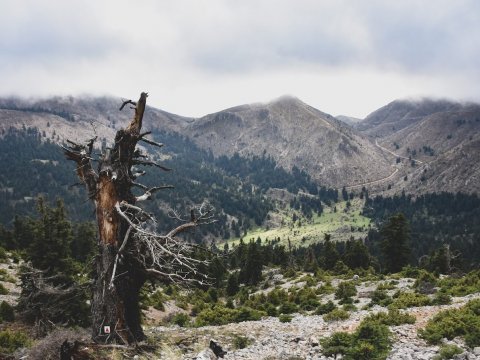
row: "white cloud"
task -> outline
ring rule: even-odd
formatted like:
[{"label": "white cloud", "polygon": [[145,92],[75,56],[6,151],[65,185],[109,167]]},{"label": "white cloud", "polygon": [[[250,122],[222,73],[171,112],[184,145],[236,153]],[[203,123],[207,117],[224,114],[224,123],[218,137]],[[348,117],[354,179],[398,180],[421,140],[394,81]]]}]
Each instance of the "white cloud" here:
[{"label": "white cloud", "polygon": [[133,97],[141,90],[149,90],[151,104],[179,114],[198,116],[242,103],[268,100],[286,93],[293,94],[321,110],[335,114],[341,113],[362,117],[395,98],[421,95],[479,100],[480,72],[476,64],[480,54],[480,3],[474,0],[452,1],[445,0],[388,2],[374,0],[358,2],[351,1],[277,0],[242,1],[227,0],[103,1],[64,1],[4,0],[0,17],[0,74],[2,81],[0,94],[39,95],[87,93]]}]

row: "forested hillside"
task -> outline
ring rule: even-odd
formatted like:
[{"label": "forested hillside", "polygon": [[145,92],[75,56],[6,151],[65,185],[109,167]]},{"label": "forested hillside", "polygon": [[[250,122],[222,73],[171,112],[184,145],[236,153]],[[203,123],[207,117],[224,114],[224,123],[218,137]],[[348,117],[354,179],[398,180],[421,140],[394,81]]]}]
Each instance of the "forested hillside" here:
[{"label": "forested hillside", "polygon": [[[270,158],[264,156],[247,159],[235,155],[231,160],[225,157],[214,158],[212,154],[200,149],[187,139],[177,134],[157,131],[153,133],[154,139],[165,144],[161,152],[152,156],[160,158],[163,165],[174,170],[166,172],[155,170],[149,172],[142,181],[148,186],[162,184],[171,184],[175,189],[167,189],[157,194],[147,208],[161,219],[159,223],[160,229],[169,229],[174,221],[168,215],[170,209],[188,212],[191,206],[207,199],[215,208],[218,221],[212,226],[201,228],[201,235],[209,234],[218,239],[229,238],[232,231],[239,233],[263,223],[269,211],[273,209],[273,203],[266,193],[269,188],[285,188],[293,194],[305,192],[310,195],[309,200],[302,202],[303,211],[307,212],[321,203],[335,201],[338,192],[322,187],[318,187],[307,174],[295,168],[291,174],[280,167]],[[86,199],[85,190],[80,186],[74,186],[77,182],[74,167],[65,160],[61,148],[36,129],[30,128],[23,130],[11,129],[5,132],[0,142],[0,165],[4,170],[0,175],[0,221],[8,226],[16,215],[25,215],[34,213],[34,202],[36,197],[42,193],[50,202],[58,197],[64,199],[68,211],[74,220],[90,220],[94,218],[93,209]]]}]

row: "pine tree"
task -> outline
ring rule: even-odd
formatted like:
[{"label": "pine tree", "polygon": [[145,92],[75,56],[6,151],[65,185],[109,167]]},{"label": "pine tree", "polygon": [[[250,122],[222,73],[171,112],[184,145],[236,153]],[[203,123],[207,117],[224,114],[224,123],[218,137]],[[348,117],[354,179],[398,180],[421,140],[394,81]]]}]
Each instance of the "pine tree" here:
[{"label": "pine tree", "polygon": [[61,200],[57,200],[56,207],[52,208],[46,204],[44,199],[40,197],[37,202],[37,210],[39,214],[39,220],[32,220],[32,238],[31,243],[27,249],[27,256],[35,268],[45,270],[47,275],[62,273],[67,276],[73,273],[70,245],[73,237],[71,223],[67,220],[64,205]]},{"label": "pine tree", "polygon": [[399,213],[391,217],[390,217],[388,221],[380,231],[382,237],[381,246],[384,257],[385,265],[386,272],[397,272],[401,270],[403,266],[408,265],[411,255],[411,250],[409,245],[410,235],[408,221],[402,213]]},{"label": "pine tree", "polygon": [[260,246],[254,241],[250,241],[248,245],[245,261],[240,271],[240,282],[246,283],[252,285],[256,285],[261,279],[263,263],[259,249]]},{"label": "pine tree", "polygon": [[336,263],[339,259],[339,255],[335,245],[331,240],[331,235],[329,234],[325,234],[324,242],[323,247],[323,255],[321,256],[322,262],[322,267],[328,270],[329,270],[333,269]]},{"label": "pine tree", "polygon": [[230,273],[228,277],[226,289],[226,293],[228,296],[232,296],[236,294],[239,290],[238,277],[237,273]]}]

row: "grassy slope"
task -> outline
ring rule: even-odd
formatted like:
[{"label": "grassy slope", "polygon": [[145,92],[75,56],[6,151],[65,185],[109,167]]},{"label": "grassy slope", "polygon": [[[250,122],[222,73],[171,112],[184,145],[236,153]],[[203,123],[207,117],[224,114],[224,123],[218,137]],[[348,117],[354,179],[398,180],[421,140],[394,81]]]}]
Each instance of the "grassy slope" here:
[{"label": "grassy slope", "polygon": [[[361,215],[361,211],[365,201],[356,198],[352,200],[350,208],[346,210],[346,202],[340,202],[330,207],[325,206],[323,212],[319,217],[316,213],[310,221],[297,212],[298,219],[293,225],[292,216],[295,211],[288,207],[278,210],[272,217],[281,218],[281,226],[269,229],[264,227],[260,227],[250,230],[243,238],[245,242],[260,237],[264,242],[267,238],[270,240],[280,238],[282,244],[287,244],[289,238],[293,245],[308,245],[323,240],[325,233],[331,234],[333,241],[343,241],[348,240],[352,236],[357,239],[366,235],[370,225],[371,220]],[[239,242],[240,238],[234,238],[228,241],[230,245]],[[335,206],[337,211],[334,211]]]}]

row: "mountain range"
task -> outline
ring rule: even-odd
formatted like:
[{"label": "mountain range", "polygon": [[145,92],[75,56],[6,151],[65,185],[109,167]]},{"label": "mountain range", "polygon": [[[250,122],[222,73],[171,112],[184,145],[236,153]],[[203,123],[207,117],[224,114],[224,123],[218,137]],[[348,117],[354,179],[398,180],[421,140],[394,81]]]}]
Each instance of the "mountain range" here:
[{"label": "mountain range", "polygon": [[[307,173],[318,184],[332,188],[358,189],[364,186],[375,191],[400,192],[404,190],[415,193],[447,191],[478,192],[480,185],[480,169],[477,165],[480,142],[480,105],[471,103],[465,104],[443,100],[395,101],[377,110],[362,120],[341,116],[337,118],[318,110],[291,96],[284,96],[268,103],[242,105],[197,118],[184,117],[153,108],[147,110],[144,122],[146,129],[164,131],[183,135],[199,147],[212,153],[216,157],[223,155],[230,157],[237,153],[240,157],[270,156],[278,165],[289,171],[295,167]],[[96,135],[108,143],[117,129],[125,125],[131,119],[131,111],[117,111],[122,100],[112,97],[54,97],[41,100],[29,100],[17,98],[0,98],[0,129],[3,133],[11,127],[19,129],[34,127],[54,142],[61,142],[67,139],[83,141]]]}]

